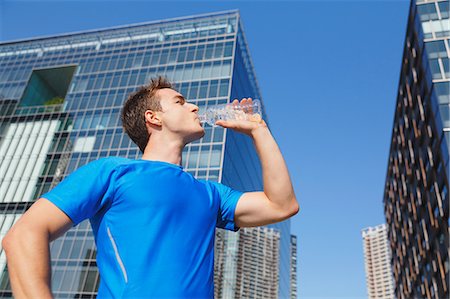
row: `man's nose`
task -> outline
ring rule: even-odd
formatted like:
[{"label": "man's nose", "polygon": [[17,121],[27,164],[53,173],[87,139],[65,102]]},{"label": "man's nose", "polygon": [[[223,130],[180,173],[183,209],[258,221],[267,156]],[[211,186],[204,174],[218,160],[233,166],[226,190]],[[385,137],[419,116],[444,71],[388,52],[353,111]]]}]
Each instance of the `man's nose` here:
[{"label": "man's nose", "polygon": [[191,110],[193,113],[194,111],[197,112],[199,111],[199,107],[197,105],[193,104],[190,105],[192,105]]}]

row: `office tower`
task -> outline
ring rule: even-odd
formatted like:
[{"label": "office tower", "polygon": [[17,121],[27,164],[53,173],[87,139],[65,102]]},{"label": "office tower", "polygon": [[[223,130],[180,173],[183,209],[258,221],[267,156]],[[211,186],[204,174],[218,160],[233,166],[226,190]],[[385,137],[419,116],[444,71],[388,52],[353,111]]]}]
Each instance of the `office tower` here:
[{"label": "office tower", "polygon": [[381,298],[390,299],[394,299],[394,287],[391,266],[391,254],[387,234],[387,228],[385,224],[374,227],[369,227],[362,230],[365,262],[366,281],[369,299]]},{"label": "office tower", "polygon": [[291,235],[291,299],[297,299],[297,294],[298,290],[297,283],[297,238],[295,235]]},{"label": "office tower", "polygon": [[392,256],[392,265],[395,283],[396,298],[449,298],[449,143],[450,139],[449,92],[450,71],[449,66],[449,29],[449,1],[413,1],[410,6],[395,112],[384,195],[384,208]]},{"label": "office tower", "polygon": [[[209,105],[228,102],[232,99],[247,97],[262,99],[238,11],[222,12],[125,26],[0,43],[0,220],[2,237],[16,220],[42,195],[79,167],[102,157],[115,156],[137,159],[142,155],[122,129],[119,114],[127,95],[156,75],[165,75],[174,82],[178,91],[202,110]],[[259,161],[250,138],[223,128],[207,126],[205,137],[188,145],[183,153],[183,168],[198,178],[218,181],[242,191],[262,190],[262,176]],[[99,277],[96,264],[96,250],[89,222],[85,221],[51,244],[53,293],[58,298],[94,298],[99,284]],[[261,242],[278,250],[276,283],[279,298],[289,297],[290,233],[290,221],[268,226],[261,235],[270,239]],[[229,270],[222,284],[216,283],[218,291],[226,285],[235,294],[241,294],[236,290],[239,265],[235,260],[226,258],[222,264]],[[217,231],[226,238],[217,242],[216,255],[221,256],[219,250],[225,250],[227,254],[237,256],[239,246],[231,247],[235,239],[245,239],[247,229],[243,234]],[[5,256],[2,250],[0,254],[1,279],[0,296],[12,296],[5,266]]]}]

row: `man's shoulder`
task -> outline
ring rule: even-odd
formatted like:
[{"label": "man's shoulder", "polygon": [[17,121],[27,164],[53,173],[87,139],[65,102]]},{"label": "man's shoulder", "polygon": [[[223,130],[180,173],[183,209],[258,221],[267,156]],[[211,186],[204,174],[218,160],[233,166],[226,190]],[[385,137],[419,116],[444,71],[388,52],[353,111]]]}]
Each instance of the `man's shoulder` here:
[{"label": "man's shoulder", "polygon": [[98,159],[99,163],[106,163],[114,165],[129,163],[134,160],[128,158],[116,156],[111,156],[107,157],[103,157]]},{"label": "man's shoulder", "polygon": [[197,181],[203,184],[209,189],[212,191],[216,190],[219,191],[222,185],[221,183],[214,181],[203,179],[197,179]]},{"label": "man's shoulder", "polygon": [[211,185],[211,181],[204,179],[198,179],[196,178],[197,181],[205,185],[209,186]]},{"label": "man's shoulder", "polygon": [[90,165],[90,167],[92,167],[100,169],[103,171],[112,171],[114,170],[121,165],[127,164],[131,162],[133,160],[123,157],[110,156],[108,157],[103,157],[92,161],[85,165]]}]

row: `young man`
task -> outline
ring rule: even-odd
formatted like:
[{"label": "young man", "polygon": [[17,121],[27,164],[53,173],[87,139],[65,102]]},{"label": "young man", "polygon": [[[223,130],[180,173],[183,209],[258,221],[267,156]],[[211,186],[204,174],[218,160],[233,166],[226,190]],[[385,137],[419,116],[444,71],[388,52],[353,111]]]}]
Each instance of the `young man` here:
[{"label": "young man", "polygon": [[[241,227],[254,227],[282,221],[296,214],[299,208],[284,159],[265,122],[240,121],[218,121],[217,125],[243,133],[252,138],[262,165],[264,185],[264,191],[243,193],[232,189],[220,183],[198,180],[182,169],[182,151],[186,144],[202,137],[204,132],[197,115],[199,107],[186,101],[165,78],[158,77],[129,97],[123,108],[122,119],[124,130],[143,152],[142,159],[134,160],[117,157],[102,158],[80,167],[49,192],[41,196],[11,229],[2,241],[7,257],[10,280],[15,298],[52,298],[50,283],[50,262],[49,243],[85,219],[90,219],[97,247],[97,262],[101,279],[97,297],[148,298],[213,298],[214,239],[216,227],[236,231]],[[244,98],[241,103],[252,100]]]}]

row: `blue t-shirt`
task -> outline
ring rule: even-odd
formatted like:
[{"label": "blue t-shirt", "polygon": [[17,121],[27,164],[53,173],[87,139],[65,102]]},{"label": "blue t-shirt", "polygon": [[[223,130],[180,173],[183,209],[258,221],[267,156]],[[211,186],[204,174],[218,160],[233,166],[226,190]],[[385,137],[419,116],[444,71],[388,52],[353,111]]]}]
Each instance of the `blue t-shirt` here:
[{"label": "blue t-shirt", "polygon": [[75,226],[85,219],[90,219],[97,247],[97,262],[101,279],[97,298],[113,297],[138,298],[214,298],[214,249],[215,227],[236,231],[240,229],[234,224],[234,214],[237,203],[242,193],[219,183],[196,179],[179,165],[158,161],[138,160],[116,157],[108,157],[93,161],[77,169],[50,191],[40,196],[53,203],[72,219]]}]

